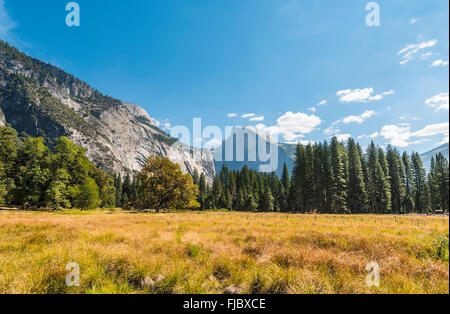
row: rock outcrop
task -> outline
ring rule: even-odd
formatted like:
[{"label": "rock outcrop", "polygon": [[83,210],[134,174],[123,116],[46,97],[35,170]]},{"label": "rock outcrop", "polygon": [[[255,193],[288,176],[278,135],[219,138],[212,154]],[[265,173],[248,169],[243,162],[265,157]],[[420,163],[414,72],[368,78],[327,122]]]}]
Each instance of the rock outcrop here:
[{"label": "rock outcrop", "polygon": [[123,102],[102,94],[84,82],[51,65],[27,56],[0,40],[0,108],[3,112],[0,116],[0,124],[7,122],[20,133],[45,138],[50,146],[55,138],[65,136],[84,148],[89,158],[101,169],[123,174],[140,170],[147,157],[154,154],[169,158],[179,164],[184,172],[192,174],[195,170],[206,175],[209,181],[213,179],[215,172],[213,157],[209,150],[200,150],[183,145],[158,128],[144,109],[136,105]]}]

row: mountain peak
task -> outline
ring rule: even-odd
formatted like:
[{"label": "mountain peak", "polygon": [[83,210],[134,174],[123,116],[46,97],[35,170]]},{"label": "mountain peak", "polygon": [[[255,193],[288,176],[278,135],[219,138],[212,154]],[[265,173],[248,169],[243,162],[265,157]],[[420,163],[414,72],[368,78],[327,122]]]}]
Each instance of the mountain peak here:
[{"label": "mountain peak", "polygon": [[100,93],[86,83],[54,66],[30,57],[4,42],[0,41],[0,111],[0,124],[7,122],[19,132],[35,137],[43,137],[50,146],[57,137],[65,136],[85,149],[88,157],[101,169],[124,174],[140,170],[147,157],[155,154],[176,161],[185,173],[192,173],[196,170],[200,173],[204,173],[210,181],[214,177],[215,171],[211,152],[203,151],[199,153],[193,148],[194,153],[190,156],[185,154],[182,147],[173,145],[176,141],[156,126],[146,111],[138,105],[127,103]]}]

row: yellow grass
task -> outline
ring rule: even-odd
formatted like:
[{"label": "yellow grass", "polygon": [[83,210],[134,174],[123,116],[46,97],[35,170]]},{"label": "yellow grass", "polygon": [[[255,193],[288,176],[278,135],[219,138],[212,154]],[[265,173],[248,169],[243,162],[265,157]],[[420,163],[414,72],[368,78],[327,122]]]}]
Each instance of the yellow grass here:
[{"label": "yellow grass", "polygon": [[[86,213],[71,211],[57,214],[28,212],[0,211],[0,293],[223,293],[227,290],[243,293],[449,293],[448,241],[446,245],[446,258],[436,258],[436,239],[448,237],[450,221],[446,217],[301,215],[278,214],[227,213],[211,212],[203,213],[137,214],[118,211],[112,212],[98,211]],[[69,262],[78,262],[81,272],[80,287],[66,287],[65,280],[68,273],[65,268]],[[366,264],[376,262],[380,267],[380,287],[368,287],[366,283]]]}]

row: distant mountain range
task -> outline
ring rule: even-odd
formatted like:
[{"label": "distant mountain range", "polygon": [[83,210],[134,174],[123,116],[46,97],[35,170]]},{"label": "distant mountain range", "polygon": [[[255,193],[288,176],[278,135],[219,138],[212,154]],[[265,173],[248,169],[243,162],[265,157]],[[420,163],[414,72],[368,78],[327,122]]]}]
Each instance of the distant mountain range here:
[{"label": "distant mountain range", "polygon": [[[230,170],[241,170],[246,165],[251,169],[258,171],[262,165],[267,165],[269,162],[253,161],[249,161],[249,156],[257,154],[258,147],[254,145],[247,146],[249,145],[245,140],[243,156],[244,154],[244,161],[237,160],[236,157],[232,160],[220,161],[215,160],[215,167],[217,171],[220,171],[225,164]],[[280,177],[282,174],[284,164],[286,164],[291,174],[294,166],[295,155],[297,144],[290,144],[280,143],[278,146],[278,162],[277,167],[273,169]],[[422,159],[425,168],[430,169],[431,157],[435,156],[441,152],[448,160],[449,158],[449,145],[448,143],[420,155]],[[222,145],[222,149],[226,148],[224,143],[236,140],[236,130]],[[245,132],[250,133],[248,134],[254,133],[252,136],[258,137],[258,135],[253,132],[252,128],[245,128]],[[236,151],[236,146],[234,142],[233,147],[233,151]],[[223,155],[221,160],[225,160],[224,155]]]},{"label": "distant mountain range", "polygon": [[436,156],[437,154],[442,153],[447,160],[449,160],[449,143],[446,143],[428,152],[421,154],[420,156],[423,162],[424,166],[428,169],[430,168],[431,160],[431,158]]},{"label": "distant mountain range", "polygon": [[[209,183],[224,164],[231,170],[239,170],[247,164],[250,168],[258,171],[269,162],[249,161],[249,157],[258,150],[258,144],[249,145],[245,143],[243,151],[243,159],[236,158],[226,161],[214,160],[212,152],[189,147],[182,145],[157,127],[147,112],[140,106],[118,100],[102,94],[84,82],[58,68],[28,56],[0,40],[0,125],[9,124],[21,134],[44,138],[50,146],[55,138],[65,136],[84,148],[88,156],[99,168],[123,174],[139,171],[147,156],[157,154],[179,163],[183,171],[192,174],[195,170],[206,175]],[[277,165],[273,169],[280,177],[285,163],[291,172],[293,170],[296,144],[277,144]],[[441,152],[449,159],[449,144],[445,144],[437,148],[421,155],[425,166],[429,168],[431,157]],[[232,141],[231,137],[222,143],[224,148],[226,141]],[[185,154],[188,150],[192,154]],[[235,142],[233,147],[236,152]]]},{"label": "distant mountain range", "polygon": [[[191,174],[196,170],[200,173],[204,173],[210,182],[214,178],[215,170],[211,152],[207,150],[200,150],[183,145],[158,128],[144,109],[134,104],[126,103],[102,94],[84,82],[58,68],[28,56],[0,40],[0,125],[8,123],[21,134],[44,138],[49,146],[58,137],[65,136],[85,149],[88,157],[101,169],[123,174],[140,170],[147,157],[154,154],[166,157],[180,164],[183,171]],[[186,154],[187,150],[192,154]]]}]

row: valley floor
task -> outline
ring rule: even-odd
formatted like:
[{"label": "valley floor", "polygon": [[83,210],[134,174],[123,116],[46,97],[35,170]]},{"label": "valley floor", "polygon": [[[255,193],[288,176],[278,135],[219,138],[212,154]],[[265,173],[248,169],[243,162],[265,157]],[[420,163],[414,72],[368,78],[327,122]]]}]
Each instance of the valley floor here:
[{"label": "valley floor", "polygon": [[[210,212],[199,213],[189,212],[165,214],[137,214],[121,211],[107,211],[49,213],[10,211],[0,211],[0,293],[241,293],[449,293],[448,237],[449,233],[449,217],[389,216],[355,216],[232,213]],[[73,287],[66,286],[67,263],[76,262],[80,268],[80,285]],[[370,272],[365,269],[372,262],[379,264],[380,285],[369,287],[365,281]]]}]

